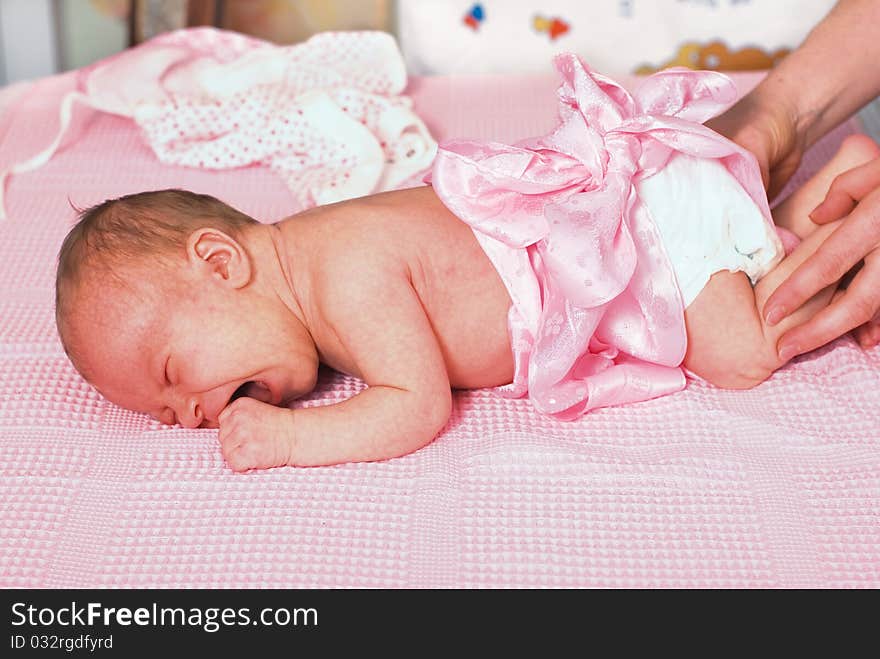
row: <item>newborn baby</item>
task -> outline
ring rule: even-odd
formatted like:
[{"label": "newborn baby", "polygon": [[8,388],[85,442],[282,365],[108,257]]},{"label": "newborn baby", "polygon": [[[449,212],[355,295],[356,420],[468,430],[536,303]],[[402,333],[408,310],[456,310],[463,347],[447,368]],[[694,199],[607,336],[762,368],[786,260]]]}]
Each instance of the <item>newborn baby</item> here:
[{"label": "newborn baby", "polygon": [[[737,183],[753,160],[720,160],[633,138],[636,124],[618,134],[605,130],[601,147],[583,122],[578,143],[569,131],[585,115],[583,85],[595,84],[620,103],[610,82],[573,64],[572,73],[585,76],[568,82],[560,128],[547,138],[515,147],[453,143],[438,155],[431,186],[390,192],[312,209],[273,224],[261,224],[212,197],[174,190],[141,193],[105,202],[84,212],[64,242],[59,256],[56,315],[61,340],[76,369],[111,402],[186,427],[218,427],[223,456],[235,471],[286,465],[306,466],[386,459],[407,454],[431,442],[450,417],[452,388],[498,387],[510,395],[529,395],[541,412],[570,419],[598,406],[650,398],[684,387],[680,365],[720,387],[745,388],[759,384],[784,363],[774,348],[780,334],[826,307],[835,291],[829,287],[776,327],[765,326],[759,312],[769,293],[835,229],[812,224],[807,215],[822,199],[833,177],[878,155],[878,147],[866,137],[851,137],[822,170],[774,212],[775,222],[802,239],[787,257],[759,205]],[[288,409],[288,403],[314,389],[319,362],[363,379],[369,387],[346,401],[322,407]],[[736,147],[714,134],[698,145],[703,152],[736,155]],[[703,137],[711,131],[695,124],[688,129]],[[717,200],[724,214],[706,209]],[[675,131],[689,123],[679,116]]]}]

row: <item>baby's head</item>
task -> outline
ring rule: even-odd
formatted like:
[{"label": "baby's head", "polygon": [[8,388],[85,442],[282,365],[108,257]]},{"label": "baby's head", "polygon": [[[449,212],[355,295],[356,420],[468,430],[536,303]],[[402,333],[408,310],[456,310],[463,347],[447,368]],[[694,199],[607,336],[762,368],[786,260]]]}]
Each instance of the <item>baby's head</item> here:
[{"label": "baby's head", "polygon": [[124,407],[149,414],[165,422],[194,427],[216,425],[219,414],[236,395],[248,395],[272,404],[282,404],[313,389],[318,365],[317,351],[306,328],[285,300],[291,298],[279,259],[278,228],[259,223],[213,197],[177,190],[138,193],[105,202],[84,211],[60,248],[56,284],[56,321],[62,344],[78,371],[108,399]]}]

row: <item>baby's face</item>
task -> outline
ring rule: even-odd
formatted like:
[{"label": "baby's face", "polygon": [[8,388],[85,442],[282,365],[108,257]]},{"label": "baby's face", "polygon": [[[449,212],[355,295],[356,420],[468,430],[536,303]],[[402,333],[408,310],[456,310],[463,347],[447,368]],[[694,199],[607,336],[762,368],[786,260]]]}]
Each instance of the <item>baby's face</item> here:
[{"label": "baby's face", "polygon": [[243,394],[274,405],[284,405],[314,388],[318,365],[316,349],[307,332],[284,306],[260,299],[224,299],[208,291],[205,295],[175,295],[159,304],[142,301],[130,293],[120,292],[100,295],[99,309],[90,309],[86,301],[76,315],[77,354],[92,383],[106,398],[123,407],[148,414],[167,424],[179,423],[186,427],[217,427],[220,412],[235,398]]}]

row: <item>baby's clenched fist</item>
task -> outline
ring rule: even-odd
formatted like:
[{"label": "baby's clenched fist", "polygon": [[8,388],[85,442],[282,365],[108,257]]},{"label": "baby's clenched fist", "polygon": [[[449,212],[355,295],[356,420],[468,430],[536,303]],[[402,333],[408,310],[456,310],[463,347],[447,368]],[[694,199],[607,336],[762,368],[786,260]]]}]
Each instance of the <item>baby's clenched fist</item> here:
[{"label": "baby's clenched fist", "polygon": [[290,464],[293,444],[293,411],[286,408],[279,408],[251,398],[238,398],[225,408],[219,416],[219,439],[223,456],[230,467],[237,472],[243,472],[250,469],[278,467]]}]

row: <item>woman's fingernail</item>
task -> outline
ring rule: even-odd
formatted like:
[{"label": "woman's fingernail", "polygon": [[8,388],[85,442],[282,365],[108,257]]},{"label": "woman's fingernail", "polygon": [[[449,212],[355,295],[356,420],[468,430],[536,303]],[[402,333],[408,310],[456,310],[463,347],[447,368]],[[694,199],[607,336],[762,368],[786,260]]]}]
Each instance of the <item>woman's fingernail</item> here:
[{"label": "woman's fingernail", "polygon": [[784,362],[787,362],[799,354],[800,354],[800,350],[798,346],[794,345],[785,345],[780,349],[779,354],[780,359]]},{"label": "woman's fingernail", "polygon": [[767,324],[772,326],[776,324],[785,317],[785,311],[783,307],[773,307],[767,312],[765,316],[765,320]]}]

